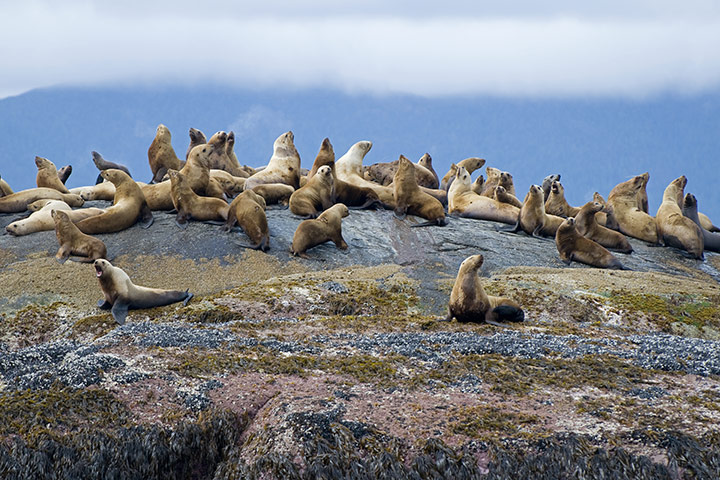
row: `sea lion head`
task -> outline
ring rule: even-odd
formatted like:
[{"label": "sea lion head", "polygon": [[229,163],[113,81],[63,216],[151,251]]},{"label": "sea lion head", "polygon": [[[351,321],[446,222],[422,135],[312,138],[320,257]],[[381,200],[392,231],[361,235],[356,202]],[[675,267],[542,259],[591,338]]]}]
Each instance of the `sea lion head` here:
[{"label": "sea lion head", "polygon": [[210,156],[214,153],[215,149],[215,144],[206,143],[195,146],[190,152],[188,159],[192,159],[197,162],[204,166],[209,167],[209,162]]},{"label": "sea lion head", "polygon": [[360,151],[363,157],[369,152],[373,145],[371,141],[361,141],[354,144],[352,148],[355,148]]},{"label": "sea lion head", "polygon": [[102,166],[100,165],[104,160],[102,156],[102,155],[95,151],[91,152],[93,159],[93,161],[96,166],[96,167],[100,168]]},{"label": "sea lion head", "polygon": [[468,172],[471,173],[485,165],[486,161],[485,159],[477,157],[470,157],[465,159],[461,162]]},{"label": "sea lion head", "polygon": [[161,138],[165,140],[170,141],[171,137],[171,134],[168,128],[163,124],[159,124],[156,129],[156,136],[157,138]]},{"label": "sea lion head", "polygon": [[534,196],[543,195],[543,191],[541,186],[537,185],[531,185],[529,189],[530,196]]},{"label": "sea lion head", "polygon": [[234,146],[235,140],[235,136],[234,131],[230,131],[227,135],[227,144],[228,148],[230,148]]},{"label": "sea lion head", "polygon": [[501,195],[506,193],[506,189],[501,185],[499,185],[495,187],[495,195]]},{"label": "sea lion head", "polygon": [[606,203],[605,199],[597,192],[594,192],[593,197],[593,201],[596,202],[600,203],[603,205],[607,204]]},{"label": "sea lion head", "polygon": [[564,192],[564,189],[561,183],[557,181],[553,181],[551,185],[551,192],[556,195],[558,195]]},{"label": "sea lion head", "polygon": [[116,169],[105,169],[107,170],[102,170],[100,174],[102,178],[113,183],[116,187],[123,183],[127,181],[132,181],[131,177],[126,173],[120,170]]},{"label": "sea lion head", "polygon": [[432,158],[429,153],[425,153],[420,159],[418,162],[418,164],[430,170],[432,169]]},{"label": "sea lion head", "polygon": [[687,184],[687,178],[683,175],[681,176],[676,179],[671,183],[674,183],[679,190],[684,190]]},{"label": "sea lion head", "polygon": [[325,182],[332,183],[333,179],[332,171],[331,167],[327,165],[324,165],[317,169],[316,175],[320,175],[320,178],[323,178]]},{"label": "sea lion head", "polygon": [[458,181],[460,184],[465,185],[470,185],[470,181],[471,179],[470,175],[467,170],[463,167],[456,167],[455,178],[456,176],[455,181]]},{"label": "sea lion head", "polygon": [[334,150],[329,138],[325,137],[321,145],[320,152],[326,155],[332,155],[334,160]]},{"label": "sea lion head", "polygon": [[460,267],[460,271],[478,271],[482,266],[484,262],[484,256],[481,254],[477,254],[471,256],[467,258],[462,262]]},{"label": "sea lion head", "polygon": [[102,279],[106,277],[111,274],[111,269],[115,267],[108,261],[104,259],[96,259],[93,263],[97,278]]},{"label": "sea lion head", "polygon": [[55,165],[50,161],[46,158],[45,158],[37,156],[35,158],[35,163],[38,169],[48,168],[50,167],[55,168]]},{"label": "sea lion head", "polygon": [[684,208],[692,209],[697,207],[697,201],[695,196],[691,193],[687,193],[684,197],[684,203],[683,201]]},{"label": "sea lion head", "polygon": [[189,134],[190,138],[193,143],[202,144],[207,143],[207,141],[206,137],[203,132],[199,130],[194,128],[190,128],[189,130]]},{"label": "sea lion head", "polygon": [[209,139],[207,143],[213,145],[217,148],[220,147],[224,147],[224,146],[228,139],[227,133],[223,131],[218,131]]},{"label": "sea lion head", "polygon": [[185,176],[178,171],[173,169],[169,169],[168,171],[168,175],[172,186],[181,185],[182,185],[185,179]]}]

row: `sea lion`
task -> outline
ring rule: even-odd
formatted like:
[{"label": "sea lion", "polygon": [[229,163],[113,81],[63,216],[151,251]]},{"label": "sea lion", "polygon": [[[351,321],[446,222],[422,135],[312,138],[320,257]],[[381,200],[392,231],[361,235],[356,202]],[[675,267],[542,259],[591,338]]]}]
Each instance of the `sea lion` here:
[{"label": "sea lion", "polygon": [[72,166],[70,165],[66,165],[58,169],[58,176],[62,183],[65,184],[72,172]]},{"label": "sea lion", "polygon": [[702,226],[697,210],[697,199],[693,194],[687,193],[684,198],[682,210],[683,215],[691,220],[700,227],[703,238],[704,249],[708,251],[720,252],[720,234],[711,232]]},{"label": "sea lion", "polygon": [[398,161],[398,168],[393,179],[395,206],[394,213],[399,217],[404,218],[406,214],[420,216],[428,221],[414,226],[436,225],[445,226],[447,223],[443,206],[437,199],[421,190],[416,180],[415,173],[416,175],[415,165],[408,159],[405,156],[401,155]]},{"label": "sea lion", "polygon": [[230,131],[227,136],[226,149],[226,156],[228,157],[229,163],[232,169],[232,172],[228,172],[237,177],[246,178],[250,176],[251,174],[249,169],[243,166],[241,166],[234,150],[235,140],[235,135],[233,131]]},{"label": "sea lion", "polygon": [[38,211],[44,207],[49,203],[54,202],[58,202],[58,204],[63,204],[67,205],[66,203],[59,200],[45,199],[39,199],[27,205],[27,211],[34,212]]},{"label": "sea lion", "polygon": [[223,230],[230,231],[236,222],[250,239],[253,244],[252,248],[267,251],[270,247],[269,243],[270,239],[267,219],[265,211],[266,205],[264,198],[256,193],[252,190],[246,190],[237,196],[232,202],[229,207],[228,217]]},{"label": "sea lion", "polygon": [[[492,197],[499,202],[509,204],[514,206],[518,208],[522,208],[522,202],[519,201],[516,196],[509,193],[507,191],[501,184],[495,187],[494,193]],[[473,184],[473,191],[476,191],[475,188],[476,181]]]},{"label": "sea lion", "polygon": [[[391,162],[376,163],[368,167],[366,171],[366,177],[384,186],[390,186],[399,167],[399,160]],[[438,184],[436,175],[425,167],[418,164],[412,164],[415,171],[415,175],[416,181],[419,186],[434,189],[438,189]]]},{"label": "sea lion", "polygon": [[418,161],[416,165],[423,167],[430,171],[434,178],[435,179],[434,186],[428,187],[436,189],[440,188],[440,181],[439,177],[433,167],[432,162],[432,158],[429,153],[426,152]]},{"label": "sea lion", "polygon": [[550,192],[551,186],[554,181],[559,181],[561,176],[560,174],[550,174],[544,178],[541,185],[543,190],[544,198],[544,203],[548,199]]},{"label": "sea lion", "polygon": [[683,194],[687,181],[686,176],[681,176],[671,182],[665,189],[662,202],[655,216],[659,239],[663,241],[665,245],[686,250],[695,258],[703,260],[704,241],[701,229],[694,221],[684,216],[677,202],[678,196],[684,196]]},{"label": "sea lion", "polygon": [[555,236],[558,228],[563,221],[563,218],[545,212],[542,187],[538,185],[531,185],[527,194],[519,211],[516,225],[512,231],[516,232],[521,230],[530,235],[538,235],[551,237]]},{"label": "sea lion", "polygon": [[332,240],[338,248],[344,250],[349,247],[342,237],[342,218],[349,216],[349,210],[344,204],[338,203],[326,210],[315,219],[310,219],[302,221],[299,225],[294,234],[291,246],[291,251],[292,255],[307,258],[306,251],[313,247]]},{"label": "sea lion", "polygon": [[481,195],[493,198],[495,187],[499,185],[504,187],[508,194],[515,196],[515,190],[512,176],[509,172],[505,172],[493,167],[486,167],[486,173],[487,177],[484,182]]},{"label": "sea lion", "polygon": [[394,209],[395,203],[393,189],[367,180],[363,176],[363,168],[362,163],[364,158],[372,147],[372,142],[368,141],[361,141],[354,144],[343,156],[336,160],[335,165],[336,178],[342,181],[360,188],[370,188],[376,195],[380,203],[386,208]]},{"label": "sea lion", "polygon": [[478,157],[469,157],[459,162],[451,164],[450,170],[445,175],[442,179],[440,185],[440,189],[448,191],[455,177],[458,168],[462,167],[471,175],[476,170],[482,167],[486,162],[486,160]]},{"label": "sea lion", "polygon": [[113,266],[110,262],[104,259],[96,259],[93,264],[104,298],[98,302],[98,308],[105,310],[110,310],[116,322],[121,325],[125,323],[128,310],[150,308],[167,305],[182,301],[184,306],[189,302],[193,295],[187,291],[169,290],[151,288],[135,285],[126,273],[121,268]]},{"label": "sea lion", "polygon": [[599,202],[588,202],[580,208],[578,214],[574,217],[575,221],[575,226],[579,234],[596,242],[606,248],[616,250],[622,253],[630,254],[633,250],[627,239],[622,233],[605,227],[599,224],[597,220],[596,213],[601,211],[605,206]]},{"label": "sea lion", "polygon": [[299,188],[300,168],[300,156],[294,144],[294,135],[291,130],[277,137],[273,145],[273,154],[266,168],[259,172],[251,176],[246,180],[245,189],[248,190],[258,185],[276,183],[280,183],[292,186],[295,189]]},{"label": "sea lion", "polygon": [[210,180],[218,183],[227,198],[233,198],[244,190],[244,187],[246,179],[245,177],[235,176],[226,171],[217,169],[210,169]]},{"label": "sea lion", "polygon": [[290,197],[294,193],[295,189],[289,185],[278,183],[274,183],[270,184],[261,184],[254,187],[251,190],[263,197],[267,205],[288,205]]},{"label": "sea lion", "polygon": [[701,226],[710,232],[720,232],[720,227],[715,226],[710,218],[706,215],[700,212],[698,212],[699,221]]},{"label": "sea lion", "polygon": [[[208,164],[209,168],[223,170],[234,176],[240,176],[247,177],[247,174],[241,169],[233,150],[234,146],[234,132],[232,136],[233,147],[228,147],[229,135],[223,131],[218,131],[210,138],[207,143],[215,147],[210,157]],[[233,158],[230,157],[228,151],[233,154]]]},{"label": "sea lion", "polygon": [[[63,201],[53,200],[49,200],[43,206],[26,218],[11,223],[6,227],[6,231],[11,234],[17,236],[27,235],[33,233],[41,231],[48,231],[54,229],[54,222],[51,213],[52,210],[63,210],[67,211],[71,221],[76,222],[103,213],[104,209],[94,208],[84,208],[75,210],[71,210],[69,205]],[[39,203],[32,202],[39,206]]]},{"label": "sea lion", "polygon": [[51,188],[65,194],[70,193],[67,188],[59,178],[57,169],[53,162],[43,157],[35,156],[35,163],[38,169],[36,179],[37,187]]},{"label": "sea lion", "polygon": [[196,194],[190,186],[185,176],[181,173],[172,169],[168,171],[170,177],[172,202],[177,211],[176,224],[182,228],[186,228],[188,219],[193,219],[199,221],[226,221],[228,217],[229,204],[225,201],[214,197],[203,197]]},{"label": "sea lion", "polygon": [[638,198],[640,190],[644,189],[650,175],[647,172],[641,175],[638,175],[630,179],[615,186],[609,194],[607,203],[612,208],[619,227],[619,230],[626,235],[643,240],[652,244],[658,244],[658,233],[655,219],[640,209],[638,202]]},{"label": "sea lion", "polygon": [[581,235],[575,227],[575,221],[573,217],[563,220],[558,228],[555,237],[555,242],[560,258],[564,263],[569,264],[574,260],[589,265],[601,268],[620,269],[626,269],[617,258],[605,248],[599,244]]},{"label": "sea lion", "polygon": [[55,189],[44,187],[40,187],[18,191],[12,194],[0,197],[0,213],[18,213],[27,210],[27,205],[41,199],[59,200],[63,201],[72,207],[79,207],[83,205],[84,201],[80,195],[69,193],[62,193]]},{"label": "sea lion", "polygon": [[159,124],[157,128],[155,137],[148,150],[148,157],[149,163],[153,176],[149,183],[161,182],[168,169],[180,170],[184,166],[184,162],[178,158],[172,146],[171,139],[171,134],[168,128],[164,124]]},{"label": "sea lion", "polygon": [[507,298],[487,295],[483,288],[478,273],[484,261],[483,255],[478,254],[466,258],[461,264],[451,292],[448,304],[448,314],[444,321],[451,321],[454,317],[459,322],[482,322],[499,326],[498,321],[522,322],[525,314],[519,304],[512,300]]},{"label": "sea lion", "polygon": [[506,203],[502,203],[492,198],[482,196],[472,191],[471,186],[471,177],[464,167],[457,167],[456,174],[448,192],[448,213],[462,217],[486,220],[500,222],[508,224],[515,224],[520,210],[518,208]]},{"label": "sea lion", "polygon": [[148,228],[153,222],[152,212],[148,206],[140,186],[122,170],[108,169],[101,172],[103,179],[110,181],[114,184],[116,189],[113,205],[106,209],[104,213],[76,222],[77,227],[84,233],[88,234],[109,233],[121,231],[133,225],[139,221],[142,228]]},{"label": "sea lion", "polygon": [[59,248],[56,254],[56,258],[61,265],[72,255],[78,256],[74,260],[85,263],[89,263],[101,258],[107,258],[107,250],[105,245],[101,240],[82,233],[73,222],[65,211],[52,209],[51,214],[54,221],[55,232],[59,243]]},{"label": "sea lion", "polygon": [[323,211],[333,205],[335,201],[334,184],[331,166],[325,165],[320,167],[314,175],[307,182],[304,186],[293,192],[289,200],[289,209],[293,214],[307,218],[315,218]]},{"label": "sea lion", "polygon": [[98,200],[111,201],[114,199],[115,191],[115,185],[111,182],[103,181],[92,186],[77,187],[70,189],[70,193],[74,193],[78,194],[86,201]]},{"label": "sea lion", "polygon": [[8,183],[3,179],[0,176],[0,198],[11,194],[14,193],[12,189]]},{"label": "sea lion", "polygon": [[480,174],[472,184],[471,186],[471,190],[479,195],[482,193],[485,181],[484,176]]},{"label": "sea lion", "polygon": [[[122,171],[132,178],[129,169],[124,165],[109,161],[105,160],[99,152],[93,151],[91,152],[93,159],[93,161],[98,170],[102,172],[103,170],[112,169],[117,169]],[[98,176],[96,180],[96,184],[103,182],[102,176],[98,174]]]},{"label": "sea lion", "polygon": [[189,131],[190,143],[186,152],[186,160],[187,160],[192,149],[197,146],[208,143],[205,134],[201,131],[194,128],[190,128]]},{"label": "sea lion", "polygon": [[598,192],[594,192],[593,197],[593,202],[598,202],[603,206],[603,210],[596,213],[595,217],[598,224],[615,231],[620,231],[612,206],[606,202],[604,198]]},{"label": "sea lion", "polygon": [[551,185],[549,196],[545,201],[545,209],[546,213],[566,218],[567,217],[574,217],[579,213],[580,209],[579,207],[573,207],[569,205],[565,198],[563,185],[558,181],[553,181]]}]

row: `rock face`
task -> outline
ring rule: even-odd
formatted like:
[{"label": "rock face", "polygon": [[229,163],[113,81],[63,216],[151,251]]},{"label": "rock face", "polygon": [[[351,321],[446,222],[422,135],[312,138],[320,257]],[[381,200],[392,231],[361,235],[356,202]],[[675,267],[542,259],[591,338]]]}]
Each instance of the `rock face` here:
[{"label": "rock face", "polygon": [[[5,478],[42,478],[43,472],[54,471],[57,478],[312,478],[564,478],[717,478],[720,396],[720,256],[708,252],[705,263],[686,257],[679,251],[630,240],[635,253],[616,255],[631,271],[609,271],[561,263],[553,241],[498,231],[500,224],[452,217],[447,227],[409,228],[417,219],[397,220],[390,211],[352,211],[343,223],[346,252],[330,243],[308,250],[309,260],[289,257],[290,242],[300,220],[287,210],[269,209],[271,249],[267,254],[241,247],[249,242],[242,232],[223,233],[218,225],[191,222],[187,229],[178,229],[171,214],[156,212],[150,229],[135,226],[117,234],[100,235],[114,264],[126,270],[136,284],[164,288],[188,288],[196,295],[190,304],[132,311],[122,327],[94,306],[101,295],[93,269],[86,264],[54,262],[57,241],[52,230],[23,237],[0,236],[0,470]],[[459,264],[477,252],[486,256],[482,272],[487,292],[515,298],[526,310],[526,322],[503,329],[487,325],[440,322]],[[0,214],[0,228],[18,217]]]}]

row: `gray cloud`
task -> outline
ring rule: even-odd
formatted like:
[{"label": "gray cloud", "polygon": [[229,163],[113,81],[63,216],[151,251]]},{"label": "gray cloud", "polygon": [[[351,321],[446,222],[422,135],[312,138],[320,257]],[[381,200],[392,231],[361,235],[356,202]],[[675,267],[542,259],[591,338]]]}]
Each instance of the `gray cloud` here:
[{"label": "gray cloud", "polygon": [[356,7],[337,7],[337,2],[315,1],[298,8],[296,2],[272,1],[259,8],[227,1],[200,4],[187,2],[130,2],[63,2],[62,7],[41,1],[0,7],[0,45],[4,45],[3,60],[8,67],[0,79],[0,98],[38,87],[62,84],[85,85],[219,82],[232,86],[295,87],[329,87],[351,92],[404,93],[431,96],[474,94],[521,96],[609,96],[640,97],[666,92],[695,93],[720,87],[720,7],[709,1],[684,2],[682,10],[670,1],[638,1],[620,17],[620,2],[598,2],[604,5],[576,6],[585,2],[553,1],[541,8],[529,1],[503,2],[503,6],[491,6],[490,2],[460,2],[440,8],[434,3],[389,2],[392,6],[373,0]]}]

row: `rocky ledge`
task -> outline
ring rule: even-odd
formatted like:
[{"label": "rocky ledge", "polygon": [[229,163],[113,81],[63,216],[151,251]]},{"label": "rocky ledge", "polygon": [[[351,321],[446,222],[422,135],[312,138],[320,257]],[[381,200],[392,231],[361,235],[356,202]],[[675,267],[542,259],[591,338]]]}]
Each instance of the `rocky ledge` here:
[{"label": "rocky ledge", "polygon": [[[634,254],[617,256],[632,271],[610,271],[560,263],[553,241],[498,231],[500,224],[452,217],[447,227],[409,228],[416,219],[399,220],[387,211],[354,211],[342,222],[347,252],[328,244],[308,250],[309,260],[289,257],[289,245],[299,220],[283,209],[270,209],[271,251],[263,253],[241,247],[248,241],[241,232],[222,233],[219,226],[200,223],[179,230],[172,215],[156,212],[154,225],[101,236],[111,259],[139,285],[189,289],[196,294],[191,303],[131,312],[125,325],[117,326],[110,315],[94,307],[101,294],[91,266],[77,263],[56,264],[54,231],[0,240],[0,478],[25,478],[709,478],[720,477],[720,256],[711,254],[701,263],[673,249],[653,247],[631,239]],[[486,291],[515,298],[526,310],[526,322],[503,329],[489,325],[440,322],[458,266],[468,255],[483,253]],[[17,216],[0,215],[2,229]]]}]

